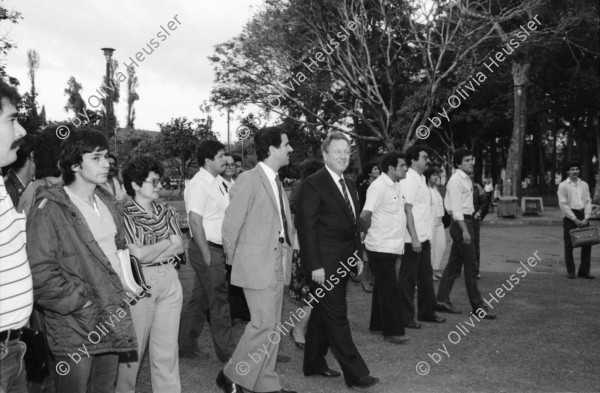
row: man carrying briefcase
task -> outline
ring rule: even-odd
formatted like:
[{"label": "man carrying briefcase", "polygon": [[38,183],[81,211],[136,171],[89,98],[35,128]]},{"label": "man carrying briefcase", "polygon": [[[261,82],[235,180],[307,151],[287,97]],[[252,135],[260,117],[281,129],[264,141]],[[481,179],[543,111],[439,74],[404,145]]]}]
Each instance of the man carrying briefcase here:
[{"label": "man carrying briefcase", "polygon": [[[565,261],[569,280],[575,278],[575,265],[573,257],[573,246],[570,234],[572,229],[585,227],[589,225],[592,208],[588,183],[578,178],[582,166],[575,162],[568,164],[567,169],[568,178],[559,185],[557,194],[559,202],[559,206],[563,214],[564,243]],[[591,245],[581,247],[581,262],[578,273],[579,277],[590,279],[596,278],[590,275]]]}]

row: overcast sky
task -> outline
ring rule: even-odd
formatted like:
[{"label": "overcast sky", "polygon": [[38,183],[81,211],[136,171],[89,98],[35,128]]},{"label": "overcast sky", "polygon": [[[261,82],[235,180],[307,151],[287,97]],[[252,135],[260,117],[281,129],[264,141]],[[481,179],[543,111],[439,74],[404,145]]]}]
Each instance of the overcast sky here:
[{"label": "overcast sky", "polygon": [[[138,65],[137,70],[140,100],[135,103],[136,117],[135,125],[137,129],[159,130],[156,123],[169,121],[173,117],[186,116],[191,119],[202,116],[198,106],[207,98],[214,79],[213,70],[206,57],[212,54],[214,46],[239,34],[262,0],[168,0],[105,0],[101,1],[63,0],[58,1],[36,0],[6,0],[1,4],[8,9],[21,12],[24,19],[15,25],[2,24],[0,34],[6,35],[19,46],[11,51],[5,60],[8,74],[18,78],[21,83],[20,92],[24,93],[31,88],[27,73],[27,51],[34,48],[40,56],[40,65],[36,79],[39,103],[45,105],[48,120],[65,120],[73,115],[64,111],[67,98],[64,93],[69,77],[73,76],[83,85],[82,96],[86,102],[100,85],[105,74],[105,59],[100,48],[111,47],[117,49],[113,57],[119,61],[118,71],[125,71],[124,63],[130,64],[129,57],[133,57],[153,39],[160,45]],[[120,126],[125,126],[126,100],[126,82],[121,85],[121,100],[115,109]],[[215,125],[214,129],[226,142],[226,116],[214,111]],[[163,42],[157,35],[176,15],[180,24]],[[232,128],[232,135],[238,122]]]}]

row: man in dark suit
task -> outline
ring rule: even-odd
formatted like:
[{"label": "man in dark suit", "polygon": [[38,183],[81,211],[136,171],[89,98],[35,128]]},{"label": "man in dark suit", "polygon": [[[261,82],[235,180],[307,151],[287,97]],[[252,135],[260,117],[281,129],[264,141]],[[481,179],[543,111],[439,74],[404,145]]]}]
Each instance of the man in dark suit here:
[{"label": "man in dark suit", "polygon": [[352,181],[343,175],[348,166],[350,158],[350,142],[341,132],[335,132],[328,135],[321,146],[325,167],[303,181],[297,201],[297,219],[301,258],[305,272],[310,278],[311,298],[306,303],[314,308],[309,320],[307,331],[303,370],[306,376],[317,375],[328,377],[337,377],[341,373],[329,369],[325,357],[329,347],[341,366],[346,385],[365,388],[376,384],[379,380],[369,375],[369,370],[353,341],[347,316],[346,287],[352,270],[359,275],[364,267],[358,255],[361,251],[358,194]]}]

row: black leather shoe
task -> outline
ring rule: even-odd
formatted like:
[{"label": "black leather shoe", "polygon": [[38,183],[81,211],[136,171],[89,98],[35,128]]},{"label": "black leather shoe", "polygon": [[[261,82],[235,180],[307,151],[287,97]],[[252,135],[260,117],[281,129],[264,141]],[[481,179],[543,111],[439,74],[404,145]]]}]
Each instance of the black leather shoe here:
[{"label": "black leather shoe", "polygon": [[435,309],[437,311],[447,313],[455,314],[459,314],[463,313],[461,311],[456,309],[451,303],[446,303],[436,302]]},{"label": "black leather shoe", "polygon": [[588,274],[581,275],[583,274],[578,274],[578,277],[588,279],[595,279],[595,276],[592,276]]},{"label": "black leather shoe", "polygon": [[567,277],[569,279],[574,279],[576,278],[575,274],[568,274]]},{"label": "black leather shoe", "polygon": [[220,370],[220,371],[217,376],[216,381],[217,385],[225,392],[223,393],[243,393],[243,388],[240,386],[234,383],[225,376],[223,370]]},{"label": "black leather shoe", "polygon": [[378,383],[380,379],[370,376],[362,376],[364,377],[360,377],[357,381],[351,383],[347,382],[346,383],[348,387],[368,388]]},{"label": "black leather shoe", "polygon": [[298,342],[294,340],[295,346],[302,350],[305,350],[305,343]]},{"label": "black leather shoe", "polygon": [[210,354],[206,352],[198,350],[189,351],[185,351],[179,350],[179,357],[185,357],[201,359],[206,359],[210,358]]},{"label": "black leather shoe", "polygon": [[421,324],[417,323],[413,321],[407,323],[405,323],[404,326],[406,328],[416,329],[420,329],[421,328]]},{"label": "black leather shoe", "polygon": [[321,376],[331,378],[333,378],[341,376],[341,373],[337,371],[329,369],[326,370],[318,373],[306,374],[305,372],[305,376],[309,377],[310,376]]},{"label": "black leather shoe", "polygon": [[419,321],[427,322],[440,323],[444,323],[446,320],[446,318],[440,317],[436,315],[437,316],[435,316],[431,318],[421,319],[420,317]]},{"label": "black leather shoe", "polygon": [[387,342],[395,344],[402,344],[409,340],[409,338],[404,336],[384,336],[384,341]]}]

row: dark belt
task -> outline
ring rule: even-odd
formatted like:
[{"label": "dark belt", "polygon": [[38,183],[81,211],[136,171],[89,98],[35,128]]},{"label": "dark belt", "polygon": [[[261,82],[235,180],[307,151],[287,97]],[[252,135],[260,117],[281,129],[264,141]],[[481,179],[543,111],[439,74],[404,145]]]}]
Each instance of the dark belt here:
[{"label": "dark belt", "polygon": [[207,241],[207,242],[209,246],[223,250],[223,245],[220,245],[216,243],[209,241]]},{"label": "dark belt", "polygon": [[463,214],[464,219],[474,220],[473,219],[473,215],[465,214]]},{"label": "dark belt", "polygon": [[1,332],[0,333],[0,341],[3,342],[7,341],[8,337],[8,341],[19,340],[22,332],[21,329],[15,329],[13,330],[9,330]]},{"label": "dark belt", "polygon": [[140,266],[145,267],[154,267],[168,264],[172,264],[172,260],[170,258],[169,260],[161,262],[157,262],[152,264],[147,264],[145,265],[143,264]]}]

